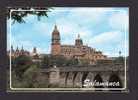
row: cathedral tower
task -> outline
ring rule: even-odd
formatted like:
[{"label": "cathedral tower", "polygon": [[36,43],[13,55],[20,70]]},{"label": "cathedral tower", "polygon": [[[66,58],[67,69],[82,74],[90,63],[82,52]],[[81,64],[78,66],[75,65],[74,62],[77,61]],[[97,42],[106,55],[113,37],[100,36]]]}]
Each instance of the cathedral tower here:
[{"label": "cathedral tower", "polygon": [[78,46],[84,45],[83,44],[83,42],[81,38],[80,40],[80,35],[78,33],[78,37],[75,41],[75,45]]},{"label": "cathedral tower", "polygon": [[52,39],[51,50],[51,54],[54,55],[60,55],[61,48],[60,41],[60,34],[58,30],[56,24],[52,33]]}]

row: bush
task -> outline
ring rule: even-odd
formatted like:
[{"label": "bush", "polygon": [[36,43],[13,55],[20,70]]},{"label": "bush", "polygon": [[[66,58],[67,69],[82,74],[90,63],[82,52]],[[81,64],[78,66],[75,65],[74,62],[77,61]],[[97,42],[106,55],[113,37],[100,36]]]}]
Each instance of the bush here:
[{"label": "bush", "polygon": [[39,69],[38,68],[36,65],[33,65],[31,66],[25,71],[23,75],[23,79],[26,84],[26,87],[31,88],[36,86],[33,85],[37,84],[37,79],[36,81],[37,75],[39,73],[37,73]]},{"label": "bush", "polygon": [[12,71],[14,71],[16,75],[19,79],[22,79],[22,76],[25,71],[29,68],[32,63],[32,61],[30,57],[23,55],[20,56],[16,58],[12,61]]}]

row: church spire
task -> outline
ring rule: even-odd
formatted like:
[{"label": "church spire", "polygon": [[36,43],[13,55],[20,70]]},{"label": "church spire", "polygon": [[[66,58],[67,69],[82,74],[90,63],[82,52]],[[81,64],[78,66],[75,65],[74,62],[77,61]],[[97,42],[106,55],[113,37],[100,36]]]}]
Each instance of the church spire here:
[{"label": "church spire", "polygon": [[78,34],[78,39],[80,39],[80,34]]},{"label": "church spire", "polygon": [[16,52],[19,52],[18,46],[17,45]]},{"label": "church spire", "polygon": [[24,52],[24,49],[22,44],[22,47],[21,52]]},{"label": "church spire", "polygon": [[60,34],[57,28],[57,24],[56,26],[55,24],[54,29],[52,33],[52,44],[60,44]]},{"label": "church spire", "polygon": [[53,33],[58,34],[59,34],[59,32],[57,28],[57,27],[56,23],[54,27]]}]

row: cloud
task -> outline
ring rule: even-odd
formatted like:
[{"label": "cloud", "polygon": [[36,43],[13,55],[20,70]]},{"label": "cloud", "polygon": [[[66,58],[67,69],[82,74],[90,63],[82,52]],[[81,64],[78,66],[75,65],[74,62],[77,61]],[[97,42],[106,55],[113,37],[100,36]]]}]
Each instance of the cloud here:
[{"label": "cloud", "polygon": [[122,33],[118,31],[114,31],[116,32],[107,32],[101,33],[93,38],[89,41],[91,45],[92,44],[97,44],[95,45],[108,43],[119,42],[122,38]]},{"label": "cloud", "polygon": [[[50,51],[50,45],[45,45],[45,43],[39,44],[38,42],[37,44],[32,41],[28,40],[18,40],[18,38],[16,38],[13,36],[12,36],[11,40],[11,44],[15,47],[13,48],[16,49],[16,47],[20,47],[18,48],[21,49],[23,45],[24,50],[29,50],[27,51],[32,52],[33,48],[36,47],[39,54],[40,53],[49,53]],[[8,43],[8,50],[10,46]]]},{"label": "cloud", "polygon": [[112,46],[112,50],[108,49],[104,50],[104,54],[105,54],[110,57],[115,57],[119,56],[119,51],[121,51],[121,55],[126,56],[130,55],[129,54],[129,53],[128,49],[129,51],[128,47],[129,49],[128,40],[125,44],[125,41],[121,43],[116,45],[113,47]]},{"label": "cloud", "polygon": [[[15,40],[15,43],[11,43],[14,44],[14,48],[16,48],[18,46],[20,50],[22,47],[22,45],[24,49],[29,51],[32,52],[34,46],[32,42],[28,40],[29,41],[19,41]],[[21,45],[18,45],[19,43]],[[18,41],[18,44],[17,43]]]},{"label": "cloud", "polygon": [[112,29],[124,31],[124,33],[127,29],[128,31],[129,23],[129,18],[128,13],[127,13],[123,11],[118,12],[120,13],[116,13],[112,15],[109,19],[109,25],[110,25]]},{"label": "cloud", "polygon": [[[36,16],[30,15],[26,17],[25,16],[26,23],[21,24],[15,23],[12,27],[12,35],[13,37],[12,44],[16,46],[23,45],[25,49],[31,51],[34,46],[38,47],[38,52],[43,53],[50,53],[51,34],[54,28],[54,25],[57,24],[61,37],[61,43],[64,44],[74,44],[75,40],[76,39],[78,34],[80,34],[80,36],[83,40],[84,44],[87,44],[91,46],[108,54],[114,55],[117,54],[119,49],[123,50],[124,33],[124,29],[127,27],[128,28],[128,10],[120,8],[116,9],[117,8],[110,8],[100,7],[102,8],[94,7],[67,7],[61,8],[63,7],[57,7],[55,8],[49,12],[48,13],[48,18],[44,17],[39,21],[38,21]],[[127,38],[128,36],[128,29],[127,30]],[[9,25],[7,28],[9,29]]]},{"label": "cloud", "polygon": [[32,25],[33,29],[33,30],[35,33],[36,34],[43,35],[41,36],[49,37],[51,34],[53,29],[53,25],[49,23],[44,21],[39,21],[41,22],[38,21]]},{"label": "cloud", "polygon": [[47,49],[49,50],[45,49],[47,48],[37,47],[37,51],[39,54],[44,53],[49,53],[50,52],[50,48]]},{"label": "cloud", "polygon": [[112,32],[107,32],[99,33],[99,35],[97,35],[89,40],[89,43],[88,44],[92,47],[97,49],[95,50],[99,50],[104,52],[103,53],[109,56],[118,56],[118,52],[121,51],[123,56],[124,55],[125,55],[125,49],[127,54],[126,55],[128,55],[128,38],[126,41],[124,37],[126,36],[125,35],[123,32],[119,31],[110,31]]}]

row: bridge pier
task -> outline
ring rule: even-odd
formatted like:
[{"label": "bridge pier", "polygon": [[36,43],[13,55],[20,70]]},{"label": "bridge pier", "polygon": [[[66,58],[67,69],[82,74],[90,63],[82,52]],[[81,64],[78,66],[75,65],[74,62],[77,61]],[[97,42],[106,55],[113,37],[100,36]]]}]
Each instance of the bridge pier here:
[{"label": "bridge pier", "polygon": [[59,85],[60,79],[60,72],[58,68],[50,68],[49,77],[49,84],[54,86],[55,84],[56,86]]},{"label": "bridge pier", "polygon": [[74,87],[82,87],[82,81],[83,73],[81,72],[77,72],[77,74],[74,80]]},{"label": "bridge pier", "polygon": [[73,87],[73,81],[74,73],[72,72],[68,72],[67,76],[66,77],[66,87]]},{"label": "bridge pier", "polygon": [[[87,79],[91,81],[89,82],[93,82],[94,78],[94,73],[92,72],[88,72],[88,74],[86,78]],[[88,88],[92,88],[94,86],[90,85],[88,86],[86,87]]]},{"label": "bridge pier", "polygon": [[66,87],[66,81],[65,83],[66,79],[66,74],[67,76],[66,72],[60,72],[60,78],[59,87]]}]

